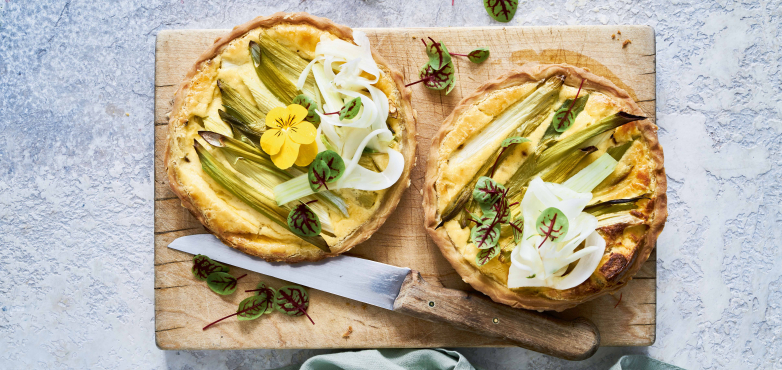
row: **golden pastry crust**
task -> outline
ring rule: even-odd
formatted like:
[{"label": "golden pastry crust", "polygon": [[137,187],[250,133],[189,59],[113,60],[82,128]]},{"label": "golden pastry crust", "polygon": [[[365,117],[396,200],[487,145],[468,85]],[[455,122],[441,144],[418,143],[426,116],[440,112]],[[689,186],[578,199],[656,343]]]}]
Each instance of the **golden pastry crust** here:
[{"label": "golden pastry crust", "polygon": [[[628,166],[640,168],[626,175],[626,180],[619,181],[616,186],[625,186],[627,181],[647,186],[651,199],[641,201],[641,207],[632,213],[640,222],[633,224],[600,225],[598,231],[607,241],[606,251],[597,269],[587,281],[571,289],[560,290],[544,287],[511,289],[507,287],[507,268],[496,259],[479,269],[460,249],[467,250],[467,246],[457,245],[455,239],[466,242],[466,236],[458,225],[450,228],[453,234],[449,234],[448,227],[439,227],[443,203],[438,199],[443,192],[438,192],[438,181],[442,179],[442,171],[447,168],[448,157],[455,146],[466,140],[470,133],[463,133],[463,117],[471,115],[481,103],[493,98],[496,103],[484,104],[498,113],[511,103],[509,96],[514,96],[517,101],[519,93],[512,89],[530,82],[538,82],[552,76],[565,76],[565,86],[577,87],[585,78],[584,89],[608,95],[619,110],[636,115],[645,115],[628,94],[608,80],[580,68],[564,64],[545,64],[529,63],[483,85],[461,101],[443,123],[439,132],[433,139],[426,171],[426,179],[423,191],[426,229],[446,258],[465,281],[497,302],[518,308],[561,311],[597,297],[617,290],[627,284],[648,258],[663,227],[667,216],[666,178],[663,163],[663,152],[657,138],[657,126],[647,120],[633,122],[617,128],[612,139],[633,136],[636,141],[628,152],[637,151],[625,156],[637,161]],[[609,194],[630,194],[633,190],[616,189],[612,186],[602,192]],[[482,124],[488,123],[491,118],[484,118]],[[452,140],[454,133],[460,137]],[[501,91],[508,92],[504,98]]]},{"label": "golden pastry crust", "polygon": [[201,55],[185,77],[175,96],[173,109],[169,119],[165,160],[170,186],[181,202],[207,229],[229,246],[270,261],[297,262],[318,260],[343,253],[369,238],[395,209],[404,191],[410,184],[409,176],[415,160],[415,118],[410,102],[412,90],[404,87],[402,75],[388,65],[384,58],[373,50],[372,54],[382,73],[376,86],[388,96],[393,118],[389,119],[398,142],[397,149],[405,159],[404,171],[398,181],[388,189],[377,192],[377,199],[369,209],[362,209],[354,204],[349,204],[352,217],[354,210],[366,219],[361,224],[346,226],[346,235],[328,240],[332,253],[327,253],[297,238],[225,191],[202,171],[193,145],[196,129],[187,126],[194,110],[204,110],[205,106],[199,99],[213,92],[222,55],[230,58],[234,40],[246,41],[251,32],[261,29],[273,32],[278,41],[305,57],[312,55],[321,35],[328,34],[353,43],[353,34],[350,28],[335,24],[329,20],[304,13],[277,13],[270,16],[258,17],[247,23],[236,27],[227,35],[217,39],[210,49]]}]

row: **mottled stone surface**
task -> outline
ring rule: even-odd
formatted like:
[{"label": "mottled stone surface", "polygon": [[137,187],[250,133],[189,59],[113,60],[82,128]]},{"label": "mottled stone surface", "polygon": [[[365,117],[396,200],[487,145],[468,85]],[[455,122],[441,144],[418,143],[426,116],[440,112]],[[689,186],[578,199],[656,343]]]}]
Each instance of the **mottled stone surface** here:
[{"label": "mottled stone surface", "polygon": [[[0,367],[81,369],[192,368],[228,369],[271,368],[303,360],[321,351],[159,351],[154,344],[153,267],[153,88],[155,35],[162,29],[193,28],[230,28],[255,16],[280,11],[307,11],[355,27],[368,27],[497,25],[483,11],[480,0],[457,0],[454,8],[448,0],[241,1],[173,0],[122,1],[0,0],[0,272],[5,278],[0,291]],[[782,172],[781,65],[782,5],[779,1],[650,2],[569,0],[562,6],[557,2],[523,1],[511,25],[649,24],[657,31],[658,120],[669,180],[670,218],[659,242],[658,318],[657,341],[651,348],[604,348],[585,363],[569,363],[520,349],[466,349],[462,351],[475,363],[490,369],[549,368],[603,368],[624,353],[641,353],[688,368],[782,368]]]}]

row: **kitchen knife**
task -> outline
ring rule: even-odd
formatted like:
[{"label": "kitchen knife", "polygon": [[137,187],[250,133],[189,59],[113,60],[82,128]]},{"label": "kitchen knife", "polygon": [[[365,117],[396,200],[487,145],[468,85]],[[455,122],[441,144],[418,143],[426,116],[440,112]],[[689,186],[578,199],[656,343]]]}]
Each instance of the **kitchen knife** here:
[{"label": "kitchen knife", "polygon": [[260,258],[248,255],[225,245],[210,233],[179,237],[167,247],[191,254],[202,254],[220,262],[390,310],[433,322],[446,323],[460,329],[495,338],[500,338],[524,348],[569,360],[581,360],[592,356],[599,346],[600,338],[599,332],[593,323],[583,318],[567,321],[543,314],[502,305],[480,296],[426,282],[417,271],[364,259],[342,255],[316,262],[305,262],[293,264],[268,262]]}]

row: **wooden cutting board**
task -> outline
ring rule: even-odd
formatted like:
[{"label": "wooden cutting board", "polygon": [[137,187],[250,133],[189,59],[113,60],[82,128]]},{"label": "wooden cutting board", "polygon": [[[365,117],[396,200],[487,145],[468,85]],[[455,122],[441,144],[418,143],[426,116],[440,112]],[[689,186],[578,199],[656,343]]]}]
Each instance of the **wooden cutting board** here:
[{"label": "wooden cutting board", "polygon": [[[156,49],[155,102],[155,321],[157,345],[162,349],[335,348],[422,347],[485,347],[508,346],[504,342],[406,316],[319,291],[310,290],[311,302],[309,313],[315,322],[314,326],[305,318],[274,314],[252,321],[227,320],[205,331],[200,330],[208,323],[234,312],[238,304],[261,279],[277,288],[286,284],[282,281],[250,272],[240,283],[236,293],[225,297],[214,294],[191,274],[192,256],[168,249],[166,245],[179,236],[207,232],[183,207],[169,188],[163,162],[168,117],[175,91],[196,58],[227,30],[178,30],[158,33]],[[420,38],[429,37],[444,41],[452,53],[466,53],[478,46],[490,47],[491,56],[484,64],[476,65],[456,56],[457,85],[450,95],[428,90],[420,85],[413,86],[413,105],[418,117],[418,160],[411,177],[412,183],[396,211],[370,240],[355,248],[348,254],[421,271],[426,280],[438,280],[448,288],[471,290],[443,257],[424,231],[421,191],[431,139],[444,119],[461,99],[486,81],[526,62],[567,63],[586,68],[609,79],[630,93],[653,122],[655,117],[655,41],[653,28],[643,26],[576,26],[568,27],[403,28],[391,29],[365,29],[374,48],[410,81],[418,80],[418,70],[427,59]],[[650,258],[632,281],[615,295],[608,295],[555,315],[567,318],[588,317],[599,327],[603,346],[648,346],[655,342],[656,316],[656,253]],[[235,277],[248,271],[231,268]]]}]

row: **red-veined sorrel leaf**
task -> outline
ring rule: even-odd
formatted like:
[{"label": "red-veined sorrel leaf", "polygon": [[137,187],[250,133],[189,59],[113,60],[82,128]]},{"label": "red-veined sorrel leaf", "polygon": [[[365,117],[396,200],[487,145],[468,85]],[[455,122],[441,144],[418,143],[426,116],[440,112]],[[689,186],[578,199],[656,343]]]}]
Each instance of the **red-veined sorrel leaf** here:
[{"label": "red-veined sorrel leaf", "polygon": [[496,257],[500,253],[501,249],[499,245],[494,246],[487,249],[480,249],[476,256],[476,263],[478,266],[482,266],[488,263],[492,259]]},{"label": "red-veined sorrel leaf", "polygon": [[506,190],[503,185],[498,183],[489,177],[483,176],[479,178],[473,191],[473,198],[482,209],[489,209],[502,198]]},{"label": "red-veined sorrel leaf", "polygon": [[467,56],[470,61],[477,64],[481,63],[488,59],[489,55],[490,57],[490,52],[488,48],[477,48],[468,53]]},{"label": "red-veined sorrel leaf", "polygon": [[559,109],[555,113],[552,123],[554,130],[559,133],[563,132],[573,125],[575,119],[583,110],[587,102],[589,95],[579,97],[581,89],[585,80],[582,80],[576,95],[576,99],[567,99]]},{"label": "red-veined sorrel leaf", "polygon": [[193,266],[191,271],[197,279],[202,280],[206,280],[209,275],[214,272],[229,272],[229,267],[225,265],[215,261],[204,255],[196,255],[193,259]]},{"label": "red-veined sorrel leaf", "polygon": [[308,180],[310,187],[312,191],[317,192],[321,190],[328,190],[327,179],[331,176],[329,167],[326,162],[317,159],[313,160],[313,161],[308,170]]},{"label": "red-veined sorrel leaf", "polygon": [[519,218],[510,223],[513,233],[514,244],[518,244],[521,241],[523,233],[524,225],[524,221],[523,217],[519,217]]},{"label": "red-veined sorrel leaf", "polygon": [[494,163],[492,167],[491,176],[493,177],[496,170],[498,164],[503,157],[503,155],[507,149],[513,145],[531,141],[529,139],[522,137],[509,137],[505,138],[501,144],[501,150]]},{"label": "red-veined sorrel leaf", "polygon": [[[202,330],[204,330],[220,322],[233,316],[237,316],[240,321],[252,320],[261,316],[266,311],[265,304],[268,308],[268,303],[258,299],[258,296],[252,296],[242,301],[239,306],[237,312],[217,320],[205,326]],[[243,317],[241,316],[247,313],[254,313]]]},{"label": "red-veined sorrel leaf", "polygon": [[302,106],[308,110],[308,114],[305,118],[305,120],[316,124],[320,122],[320,116],[316,112],[317,104],[311,98],[304,94],[300,94],[293,99],[292,104],[297,104]]},{"label": "red-veined sorrel leaf", "polygon": [[339,120],[345,120],[352,119],[356,117],[360,111],[363,105],[362,101],[361,101],[360,97],[356,97],[344,105],[339,111]]},{"label": "red-veined sorrel leaf", "polygon": [[268,288],[263,282],[259,282],[256,288],[252,290],[247,290],[244,292],[256,292],[259,297],[264,300],[268,301],[267,307],[264,313],[270,313],[274,308],[274,298],[276,294],[276,290],[272,287],[268,286]]},{"label": "red-veined sorrel leaf", "polygon": [[445,67],[452,60],[451,56],[443,42],[435,42],[430,36],[429,38],[432,43],[427,45],[426,41],[422,39],[422,41],[426,47],[426,52],[429,58],[428,64],[431,68],[435,70],[439,70]]},{"label": "red-veined sorrel leaf", "polygon": [[279,289],[275,297],[275,309],[288,315],[295,316],[299,316],[306,315],[309,320],[314,324],[314,322],[310,316],[306,312],[309,305],[309,299],[307,291],[303,287],[294,285],[286,286]]},{"label": "red-veined sorrel leaf", "polygon": [[229,274],[224,272],[212,272],[207,278],[207,284],[210,289],[216,293],[222,295],[228,295],[233,293],[236,289],[238,280],[246,276],[246,274],[236,278]]},{"label": "red-veined sorrel leaf", "polygon": [[495,214],[493,218],[482,218],[483,223],[481,223],[473,227],[471,231],[471,239],[474,245],[479,249],[487,249],[498,245],[498,243],[500,236],[500,223],[496,221],[497,219]]},{"label": "red-veined sorrel leaf", "polygon": [[344,172],[346,168],[344,161],[335,151],[330,150],[326,150],[317,154],[315,161],[321,160],[327,165],[329,169],[329,173],[325,180],[327,182],[332,182],[337,180],[341,177]]},{"label": "red-veined sorrel leaf", "polygon": [[548,240],[556,243],[559,239],[564,238],[568,231],[569,225],[569,221],[562,211],[554,207],[550,207],[541,212],[536,222],[536,229],[543,238],[538,248],[539,248]]},{"label": "red-veined sorrel leaf", "polygon": [[485,9],[490,16],[496,20],[500,22],[509,22],[514,16],[518,6],[518,0],[484,0],[484,5]]},{"label": "red-veined sorrel leaf", "polygon": [[239,321],[246,321],[253,320],[258,318],[262,315],[267,312],[267,308],[269,308],[270,301],[264,299],[260,296],[251,296],[241,301],[238,307],[237,312],[237,317]]},{"label": "red-veined sorrel leaf", "polygon": [[518,144],[526,142],[530,142],[530,140],[524,137],[509,137],[505,139],[504,139],[502,143],[501,142],[501,147],[504,148],[510,147],[511,145]]},{"label": "red-veined sorrel leaf", "polygon": [[454,67],[452,61],[444,66],[441,70],[434,70],[428,63],[424,65],[420,71],[419,75],[421,79],[417,81],[407,84],[406,87],[419,83],[423,83],[427,88],[435,90],[441,90],[445,89],[454,82]]},{"label": "red-veined sorrel leaf", "polygon": [[311,237],[319,235],[321,232],[321,224],[317,215],[305,203],[301,203],[293,208],[288,215],[287,222],[290,229],[294,234],[304,237]]},{"label": "red-veined sorrel leaf", "polygon": [[492,206],[492,210],[494,211],[495,217],[498,223],[502,224],[510,222],[510,209],[507,202],[507,198],[505,196],[505,192],[503,192],[502,197],[496,202]]}]

